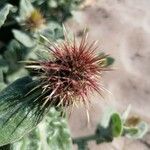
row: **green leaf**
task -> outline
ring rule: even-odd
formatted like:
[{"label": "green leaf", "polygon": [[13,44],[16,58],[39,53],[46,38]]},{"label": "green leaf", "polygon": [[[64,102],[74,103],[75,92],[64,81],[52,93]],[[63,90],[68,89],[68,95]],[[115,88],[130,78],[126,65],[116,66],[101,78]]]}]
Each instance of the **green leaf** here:
[{"label": "green leaf", "polygon": [[115,59],[109,56],[107,57],[106,58],[106,67],[112,65],[114,63]]},{"label": "green leaf", "polygon": [[6,60],[0,55],[0,70],[5,73],[8,71],[8,64]]},{"label": "green leaf", "polygon": [[57,8],[58,6],[58,2],[54,0],[49,0],[48,2],[48,6],[52,8]]},{"label": "green leaf", "polygon": [[48,116],[47,121],[47,134],[48,132],[47,138],[48,144],[51,149],[52,150],[60,149],[63,150],[71,150],[72,148],[72,146],[70,134],[67,124],[67,120],[61,117],[61,114],[54,109],[51,109],[51,110]]},{"label": "green leaf", "polygon": [[6,87],[6,83],[5,85],[3,78],[3,73],[1,69],[0,71],[0,91]]},{"label": "green leaf", "polygon": [[122,133],[123,127],[122,120],[119,114],[118,113],[114,113],[114,115],[113,113],[110,119],[109,128],[111,128],[112,134],[113,137],[117,137],[121,135]]},{"label": "green leaf", "polygon": [[122,121],[120,116],[116,111],[116,110],[112,108],[108,108],[106,112],[105,112],[101,122],[97,127],[96,133],[97,137],[97,141],[96,141],[98,144],[104,142],[111,142],[115,136],[116,137],[121,136],[122,132],[123,124],[122,126]]},{"label": "green leaf", "polygon": [[27,34],[21,31],[13,29],[15,30],[11,31],[13,32],[15,38],[21,43],[25,46],[29,48],[34,47],[35,46],[35,42],[33,38],[32,38]]},{"label": "green leaf", "polygon": [[105,142],[112,142],[114,137],[112,136],[112,132],[111,128],[107,127],[108,128],[105,128],[99,124],[98,125],[95,133],[97,138],[96,139],[96,143],[99,144]]},{"label": "green leaf", "polygon": [[33,8],[32,4],[30,0],[21,0],[20,3],[20,8],[19,12],[20,18],[24,19],[30,15],[30,13],[34,10],[34,6]]},{"label": "green leaf", "polygon": [[144,122],[140,122],[136,127],[130,127],[132,128],[128,127],[124,127],[123,135],[124,135],[129,138],[134,139],[139,139],[143,138],[143,137],[148,131],[148,124]]},{"label": "green leaf", "polygon": [[66,119],[61,117],[60,114],[61,113],[57,111],[53,108],[51,108],[50,111],[43,121],[39,124],[37,128],[26,136],[21,140],[13,145],[14,150],[25,150],[29,149],[36,150],[70,150],[72,149],[72,145],[71,140],[70,133],[68,128]]},{"label": "green leaf", "polygon": [[7,86],[6,85],[4,82],[4,76],[3,78],[4,72],[5,74],[8,70],[8,66],[7,62],[3,59],[1,55],[0,56],[0,91]]},{"label": "green leaf", "polygon": [[18,79],[19,78],[23,78],[21,77],[28,76],[29,75],[28,71],[24,68],[21,68],[11,74],[8,74],[7,76],[7,80],[10,84],[11,83]]},{"label": "green leaf", "polygon": [[131,127],[124,127],[123,131],[123,135],[129,138],[131,138],[137,134],[138,132],[138,128],[134,127],[129,128]]},{"label": "green leaf", "polygon": [[14,73],[14,72],[19,70],[22,66],[22,64],[18,62],[24,60],[29,51],[29,50],[22,45],[22,44],[15,40],[12,40],[7,47],[7,49],[4,53],[4,57],[7,62],[9,66],[8,74]]},{"label": "green leaf", "polygon": [[58,38],[63,38],[64,34],[63,36],[63,30],[61,26],[56,22],[49,22],[47,25],[47,27],[44,31],[43,29],[42,35],[48,38],[48,39],[55,40],[60,39]]},{"label": "green leaf", "polygon": [[33,83],[34,83],[30,77],[25,77],[20,79],[19,79],[14,82],[6,88],[0,92],[0,146],[15,142],[21,138],[26,134],[30,132],[32,129],[36,127],[37,123],[37,117],[35,114],[35,108],[31,109],[30,105],[26,102],[31,99],[32,100],[35,96],[31,98],[32,97],[27,97],[25,100],[25,96],[33,87]]},{"label": "green leaf", "polygon": [[12,5],[8,4],[4,6],[0,11],[0,27],[3,25],[6,19],[8,14],[9,14],[9,12],[12,7]]},{"label": "green leaf", "polygon": [[103,115],[102,119],[100,124],[102,124],[100,125],[106,128],[108,127],[110,121],[110,117],[115,113],[117,113],[117,112],[114,108],[110,107],[108,108],[107,108]]}]

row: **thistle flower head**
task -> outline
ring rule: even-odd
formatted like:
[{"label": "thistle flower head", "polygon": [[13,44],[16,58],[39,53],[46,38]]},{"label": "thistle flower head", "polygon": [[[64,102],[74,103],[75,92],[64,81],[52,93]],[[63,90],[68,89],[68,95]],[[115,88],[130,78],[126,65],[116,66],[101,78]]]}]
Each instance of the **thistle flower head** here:
[{"label": "thistle flower head", "polygon": [[40,28],[44,25],[45,21],[45,20],[41,12],[39,11],[41,10],[35,9],[34,9],[29,16],[28,15],[25,21],[25,25],[28,30],[35,30]]},{"label": "thistle flower head", "polygon": [[43,94],[46,93],[42,105],[45,106],[52,104],[59,106],[63,106],[64,107],[80,103],[87,105],[89,102],[88,96],[90,92],[96,91],[101,94],[102,87],[99,84],[101,80],[101,73],[107,69],[104,64],[104,61],[107,56],[105,55],[96,55],[96,49],[95,42],[89,43],[87,41],[87,34],[84,34],[79,44],[76,41],[76,39],[70,40],[66,37],[64,41],[60,43],[54,43],[49,46],[48,54],[53,56],[53,59],[42,61],[29,62],[26,67],[32,69],[38,74],[41,81],[41,85],[43,89]]}]

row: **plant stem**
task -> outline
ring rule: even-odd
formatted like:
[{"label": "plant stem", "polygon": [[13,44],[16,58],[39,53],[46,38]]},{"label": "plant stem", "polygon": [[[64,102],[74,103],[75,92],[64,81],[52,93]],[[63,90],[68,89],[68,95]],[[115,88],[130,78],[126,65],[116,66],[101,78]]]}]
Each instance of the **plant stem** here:
[{"label": "plant stem", "polygon": [[73,143],[76,144],[82,142],[80,141],[84,142],[87,142],[93,140],[94,140],[98,137],[94,134],[93,135],[80,137],[78,138],[73,139]]},{"label": "plant stem", "polygon": [[97,135],[93,134],[94,135],[80,137],[78,138],[73,139],[73,144],[77,144],[78,148],[78,150],[88,150],[88,143],[87,145],[88,141],[96,140],[98,138]]}]

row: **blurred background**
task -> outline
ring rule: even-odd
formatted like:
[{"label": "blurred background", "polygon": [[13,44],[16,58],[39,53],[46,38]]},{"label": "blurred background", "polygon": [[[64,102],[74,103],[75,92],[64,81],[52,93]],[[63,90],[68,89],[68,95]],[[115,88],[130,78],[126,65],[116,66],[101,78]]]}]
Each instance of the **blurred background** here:
[{"label": "blurred background", "polygon": [[[139,116],[150,124],[150,63],[150,0],[88,0],[84,3],[84,7],[77,11],[73,12],[73,17],[66,22],[66,26],[72,29],[76,34],[80,38],[82,34],[82,30],[86,27],[89,31],[89,40],[99,40],[99,52],[103,51],[109,54],[115,58],[115,62],[113,66],[114,70],[113,71],[105,72],[103,75],[103,86],[111,92],[103,92],[104,99],[97,95],[93,95],[91,98],[91,107],[89,112],[90,116],[90,122],[87,126],[87,119],[86,114],[84,109],[80,108],[74,109],[69,121],[71,132],[73,137],[77,137],[91,134],[94,132],[97,125],[100,121],[104,112],[110,107],[122,112],[130,105],[132,106],[132,110],[130,115]],[[116,138],[113,142],[109,144],[105,144],[97,145],[92,141],[89,145],[90,150],[150,150],[150,135],[149,133],[141,140],[130,140],[126,138]],[[74,150],[77,150],[76,146],[74,146]]]}]

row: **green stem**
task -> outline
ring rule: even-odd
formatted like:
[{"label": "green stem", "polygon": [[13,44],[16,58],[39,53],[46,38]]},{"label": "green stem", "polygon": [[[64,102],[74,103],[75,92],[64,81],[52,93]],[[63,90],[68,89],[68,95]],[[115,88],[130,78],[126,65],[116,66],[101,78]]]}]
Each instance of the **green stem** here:
[{"label": "green stem", "polygon": [[98,144],[100,144],[106,142],[111,142],[113,139],[111,132],[112,131],[108,129],[110,128],[104,128],[100,126],[98,126],[98,128],[96,130],[95,134],[87,136],[80,137],[76,138],[73,139],[73,144],[77,144],[78,146],[78,150],[88,150],[88,142],[90,141],[94,141]]},{"label": "green stem", "polygon": [[88,142],[94,140],[96,140],[98,138],[97,135],[93,134],[95,135],[85,136],[73,139],[73,144],[77,144],[78,148],[78,150],[88,150]]},{"label": "green stem", "polygon": [[74,138],[73,141],[74,144],[80,143],[82,140],[82,142],[86,142],[97,139],[97,136],[94,134],[95,135],[85,136],[77,138]]}]

